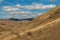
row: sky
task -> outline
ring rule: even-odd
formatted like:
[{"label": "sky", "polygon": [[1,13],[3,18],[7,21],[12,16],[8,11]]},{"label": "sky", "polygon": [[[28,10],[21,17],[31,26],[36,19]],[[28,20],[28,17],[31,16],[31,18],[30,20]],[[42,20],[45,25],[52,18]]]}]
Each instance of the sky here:
[{"label": "sky", "polygon": [[52,9],[52,8],[56,8],[55,7],[60,5],[60,0],[0,0],[0,19],[3,19],[16,18],[22,19],[27,18],[35,18],[48,11]]}]

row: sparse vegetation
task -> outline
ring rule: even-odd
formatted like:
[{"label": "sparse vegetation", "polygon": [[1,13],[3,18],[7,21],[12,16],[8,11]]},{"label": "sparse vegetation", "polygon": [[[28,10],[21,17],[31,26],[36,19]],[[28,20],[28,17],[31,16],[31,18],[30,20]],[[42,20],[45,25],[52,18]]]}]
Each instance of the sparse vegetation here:
[{"label": "sparse vegetation", "polygon": [[51,13],[49,18],[52,18],[53,14],[52,15]]},{"label": "sparse vegetation", "polygon": [[[25,21],[27,20],[23,21],[18,21],[4,20],[0,20],[0,40],[60,40],[60,14],[59,10],[60,12],[60,7],[56,7],[58,8],[52,10],[49,12],[47,12],[47,13],[40,16],[32,21]],[[51,13],[52,13],[52,14],[51,15]],[[52,18],[52,19],[51,20],[51,18]],[[28,25],[27,26],[27,24],[28,24]]]},{"label": "sparse vegetation", "polygon": [[31,32],[27,32],[27,35],[30,36],[33,34]]},{"label": "sparse vegetation", "polygon": [[6,24],[2,23],[0,25],[4,25]]}]

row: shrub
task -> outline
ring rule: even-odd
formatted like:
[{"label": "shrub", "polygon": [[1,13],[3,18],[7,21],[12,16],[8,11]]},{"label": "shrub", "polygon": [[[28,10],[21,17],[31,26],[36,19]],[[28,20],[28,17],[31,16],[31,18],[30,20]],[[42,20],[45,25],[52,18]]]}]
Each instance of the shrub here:
[{"label": "shrub", "polygon": [[30,36],[33,34],[30,32],[28,32],[27,35]]}]

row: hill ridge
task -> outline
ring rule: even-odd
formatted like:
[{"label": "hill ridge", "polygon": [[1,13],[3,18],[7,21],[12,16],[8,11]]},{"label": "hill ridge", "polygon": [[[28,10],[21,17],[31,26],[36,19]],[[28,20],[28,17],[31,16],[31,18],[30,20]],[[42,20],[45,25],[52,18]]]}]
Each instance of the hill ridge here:
[{"label": "hill ridge", "polygon": [[41,26],[28,30],[19,34],[20,35],[22,35],[28,32],[30,32],[35,31],[44,27],[47,25],[48,25],[57,21],[60,21],[60,19],[57,19],[53,21]]}]

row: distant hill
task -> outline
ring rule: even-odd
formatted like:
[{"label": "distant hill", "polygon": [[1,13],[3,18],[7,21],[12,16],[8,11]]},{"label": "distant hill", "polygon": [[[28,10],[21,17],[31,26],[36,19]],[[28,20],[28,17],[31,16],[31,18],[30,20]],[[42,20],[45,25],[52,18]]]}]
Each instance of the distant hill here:
[{"label": "distant hill", "polygon": [[[8,20],[0,20],[0,40],[60,40],[60,6],[58,6],[49,11],[44,14],[43,14],[40,16],[36,18],[31,21],[25,21],[28,19],[21,19],[22,20],[24,21],[19,21],[20,19],[12,18],[11,18]],[[28,20],[30,20],[29,17]],[[11,21],[12,20],[14,21]]]},{"label": "distant hill", "polygon": [[9,18],[8,20],[18,21],[29,20],[27,21],[31,21],[35,18],[27,18],[23,19],[13,18]]}]

